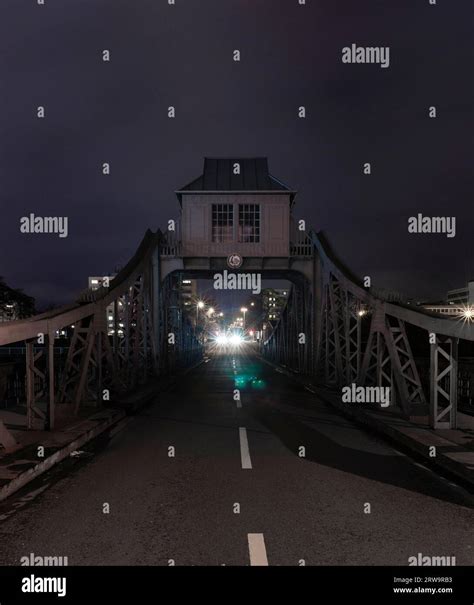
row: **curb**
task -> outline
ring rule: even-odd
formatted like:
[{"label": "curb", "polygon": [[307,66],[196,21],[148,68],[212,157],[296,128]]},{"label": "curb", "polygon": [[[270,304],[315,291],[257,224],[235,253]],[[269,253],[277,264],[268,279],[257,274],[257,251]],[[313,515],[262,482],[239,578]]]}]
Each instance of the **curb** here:
[{"label": "curb", "polygon": [[[53,454],[32,467],[21,473],[0,488],[0,503],[33,480],[42,474],[46,472],[66,458],[74,451],[78,449],[86,443],[94,439],[108,429],[124,421],[127,416],[136,412],[147,406],[156,395],[156,391],[151,390],[141,394],[123,409],[111,408],[107,408],[98,414],[103,414],[105,410],[112,416],[106,420],[99,420],[98,426],[90,429],[66,445],[61,447]],[[174,375],[162,386],[164,391],[180,378],[204,362],[204,357],[191,366]],[[94,420],[93,416],[85,420]],[[21,453],[21,449],[16,451]]]},{"label": "curb", "polygon": [[[298,377],[295,373],[268,360],[258,355],[260,360],[289,377],[296,382],[309,389],[324,403],[332,407],[346,417],[382,435],[399,444],[425,460],[427,464],[438,468],[455,476],[463,482],[469,484],[471,488],[474,487],[474,451],[472,468],[470,468],[454,459],[450,456],[438,451],[442,446],[455,447],[453,443],[436,434],[427,433],[428,437],[432,439],[432,443],[422,443],[399,430],[368,414],[359,408],[352,410],[337,403],[317,391],[318,387],[311,383]],[[436,457],[429,457],[429,448],[433,444],[437,450]]]},{"label": "curb", "polygon": [[99,420],[99,425],[87,431],[75,439],[59,449],[53,454],[39,463],[23,472],[6,484],[0,490],[0,502],[4,500],[18,490],[63,460],[87,442],[93,439],[112,426],[118,423],[127,415],[122,411],[112,410],[112,417],[107,420],[100,422]]}]

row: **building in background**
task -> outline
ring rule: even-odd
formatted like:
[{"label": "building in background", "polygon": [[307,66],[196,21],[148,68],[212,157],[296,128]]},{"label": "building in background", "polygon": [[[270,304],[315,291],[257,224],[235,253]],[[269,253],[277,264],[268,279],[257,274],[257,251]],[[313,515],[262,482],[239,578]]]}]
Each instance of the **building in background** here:
[{"label": "building in background", "polygon": [[474,280],[470,280],[466,287],[452,290],[448,291],[447,296],[447,303],[450,304],[470,306],[474,306]]},{"label": "building in background", "polygon": [[420,306],[429,311],[438,313],[453,318],[463,318],[470,319],[474,318],[474,280],[470,280],[466,287],[448,291],[446,302],[428,303],[421,303]]},{"label": "building in background", "polygon": [[[105,280],[108,280],[109,285],[116,275],[111,276],[93,276],[88,278],[89,289],[94,291],[102,287]],[[113,335],[115,331],[115,315],[114,304],[112,303],[106,308],[108,335]],[[117,332],[119,336],[123,335],[123,331],[124,325],[122,320],[123,318],[120,312],[120,307],[123,307],[124,302],[121,297],[118,302],[119,310],[119,320]]]},{"label": "building in background", "polygon": [[192,279],[184,278],[180,280],[179,290],[180,292],[180,299],[181,303],[186,310],[191,311],[197,301],[197,281]]},{"label": "building in background", "polygon": [[248,296],[246,303],[241,307],[247,309],[245,316],[245,326],[250,339],[255,340],[260,339],[261,335],[263,320],[264,319],[263,308],[262,294]]},{"label": "building in background", "polygon": [[280,319],[281,314],[286,306],[290,291],[290,287],[286,288],[267,288],[262,290],[262,328],[259,336],[263,341],[267,340]]},{"label": "building in background", "polygon": [[289,296],[289,288],[267,288],[262,291],[262,298],[263,318],[264,322],[267,322],[273,325],[279,320],[281,313],[285,307]]}]

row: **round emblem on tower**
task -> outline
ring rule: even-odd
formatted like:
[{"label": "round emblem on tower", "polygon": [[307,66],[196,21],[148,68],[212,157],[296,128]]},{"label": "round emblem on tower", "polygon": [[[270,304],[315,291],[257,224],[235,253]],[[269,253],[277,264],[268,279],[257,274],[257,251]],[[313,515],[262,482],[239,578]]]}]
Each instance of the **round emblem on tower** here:
[{"label": "round emblem on tower", "polygon": [[227,259],[227,265],[232,269],[237,269],[241,267],[243,262],[243,258],[238,254],[236,253],[232,253],[234,254],[229,255]]}]

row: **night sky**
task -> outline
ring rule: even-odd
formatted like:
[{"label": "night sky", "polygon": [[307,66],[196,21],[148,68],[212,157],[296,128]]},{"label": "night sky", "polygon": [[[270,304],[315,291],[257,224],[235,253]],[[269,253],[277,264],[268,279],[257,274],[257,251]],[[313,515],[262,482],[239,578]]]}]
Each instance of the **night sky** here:
[{"label": "night sky", "polygon": [[[87,285],[87,276],[108,274],[131,257],[147,228],[165,228],[167,219],[177,217],[178,206],[174,191],[202,173],[203,156],[268,156],[271,174],[299,191],[294,213],[316,229],[325,231],[342,261],[360,275],[371,275],[375,286],[399,290],[418,299],[443,298],[447,289],[461,286],[474,277],[473,142],[473,0],[438,0],[435,7],[426,0],[308,0],[300,7],[297,0],[178,0],[170,7],[167,0],[45,0],[45,7],[32,0],[0,0],[0,272],[8,284],[36,297],[39,305],[68,303]],[[456,237],[408,234],[407,218],[418,213],[429,216],[456,216]],[[31,213],[41,216],[69,216],[69,236],[20,234],[20,218]],[[390,46],[390,66],[347,64],[341,62],[341,49],[354,43],[363,46]],[[46,108],[46,119],[38,119],[35,111],[40,104]],[[102,162],[111,164],[111,175],[102,176]],[[430,120],[427,108],[436,105],[438,117]],[[111,62],[102,62],[102,50],[111,50]],[[363,175],[363,163],[372,163],[372,175]],[[169,105],[176,106],[176,119],[167,118]],[[306,106],[307,119],[297,118],[300,105]],[[241,62],[233,62],[233,50],[241,50]]]}]

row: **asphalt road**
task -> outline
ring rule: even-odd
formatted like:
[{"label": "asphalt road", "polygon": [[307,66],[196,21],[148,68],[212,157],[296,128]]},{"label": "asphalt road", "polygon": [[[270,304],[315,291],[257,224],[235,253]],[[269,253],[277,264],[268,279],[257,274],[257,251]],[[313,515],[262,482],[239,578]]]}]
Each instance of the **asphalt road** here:
[{"label": "asphalt road", "polygon": [[[69,565],[169,565],[171,560],[177,565],[357,565],[407,565],[410,555],[455,556],[457,565],[473,565],[473,526],[472,497],[351,423],[315,399],[315,395],[244,351],[213,355],[133,419],[106,446],[27,503],[0,523],[0,564],[19,564],[22,555],[67,556]],[[240,388],[241,402],[234,400],[233,389]],[[104,504],[109,504],[110,512],[104,514]]]}]

